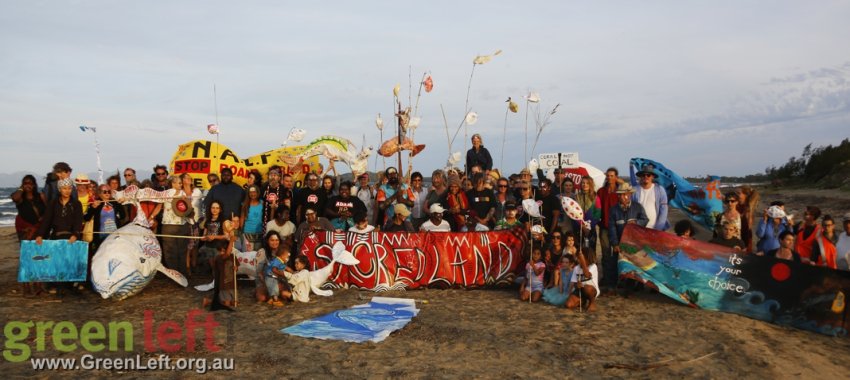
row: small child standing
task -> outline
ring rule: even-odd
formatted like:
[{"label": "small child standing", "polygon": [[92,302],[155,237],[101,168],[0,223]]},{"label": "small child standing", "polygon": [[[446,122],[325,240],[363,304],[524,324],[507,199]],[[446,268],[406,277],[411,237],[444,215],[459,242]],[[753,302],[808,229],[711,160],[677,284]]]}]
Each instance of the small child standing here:
[{"label": "small child standing", "polygon": [[543,276],[547,265],[541,259],[542,256],[540,248],[534,248],[530,262],[526,266],[526,279],[523,283],[520,289],[520,301],[528,301],[530,297],[532,302],[536,302],[541,298],[543,290]]},{"label": "small child standing", "polygon": [[273,258],[265,268],[265,284],[270,298],[268,303],[276,307],[281,307],[284,305],[281,298],[289,299],[292,296],[290,291],[281,288],[282,282],[286,276],[287,272],[292,270],[285,265],[289,260],[290,253],[288,247],[284,246],[279,250],[278,255]]},{"label": "small child standing", "polygon": [[300,255],[295,258],[295,273],[284,272],[285,276],[292,288],[291,295],[292,299],[299,302],[309,302],[309,294],[311,290],[310,275],[307,269],[308,265],[307,257],[303,255]]}]

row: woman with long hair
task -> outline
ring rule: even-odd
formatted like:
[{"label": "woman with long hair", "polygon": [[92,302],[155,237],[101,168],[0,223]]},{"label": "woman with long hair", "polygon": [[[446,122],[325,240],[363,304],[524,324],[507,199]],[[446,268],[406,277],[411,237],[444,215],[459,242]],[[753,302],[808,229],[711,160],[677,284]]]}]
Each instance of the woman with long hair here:
[{"label": "woman with long hair", "polygon": [[264,275],[266,264],[276,257],[285,244],[291,244],[282,239],[276,230],[269,230],[265,235],[262,241],[262,247],[257,251],[255,269],[256,273],[255,284],[256,288],[255,293],[258,302],[265,302],[268,298],[268,293],[266,288]]},{"label": "woman with long hair", "polygon": [[262,240],[263,224],[263,207],[259,192],[258,186],[250,186],[242,203],[242,207],[240,220],[242,224],[240,227],[243,233],[244,242],[243,247],[243,251],[254,251],[255,247],[259,246]]},{"label": "woman with long hair", "polygon": [[596,226],[599,222],[601,217],[601,200],[597,196],[595,183],[592,177],[588,176],[583,176],[581,180],[579,189],[575,194],[575,199],[580,206],[583,212],[583,223],[578,227],[582,228],[581,237],[586,240],[578,242],[581,246],[585,245],[595,251],[597,238],[596,233]]},{"label": "woman with long hair", "polygon": [[11,194],[11,198],[16,206],[18,213],[15,219],[15,229],[19,241],[26,240],[32,240],[35,236],[45,212],[47,201],[45,195],[39,192],[36,178],[32,175],[25,175],[21,181],[21,185],[15,192]]},{"label": "woman with long hair", "polygon": [[741,238],[744,242],[746,246],[745,251],[749,253],[753,253],[753,246],[754,212],[760,200],[760,196],[758,193],[752,186],[744,185],[737,190],[738,200],[738,211],[741,215]]}]

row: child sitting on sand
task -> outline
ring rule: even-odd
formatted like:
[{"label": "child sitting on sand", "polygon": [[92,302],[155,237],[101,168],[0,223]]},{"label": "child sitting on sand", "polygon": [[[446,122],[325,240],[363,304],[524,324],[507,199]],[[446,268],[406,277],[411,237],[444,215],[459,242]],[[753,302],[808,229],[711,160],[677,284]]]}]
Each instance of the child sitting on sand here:
[{"label": "child sitting on sand", "polygon": [[556,274],[553,278],[553,286],[544,290],[542,298],[543,296],[544,301],[556,306],[564,306],[573,289],[573,285],[570,281],[575,265],[575,256],[568,254],[561,256],[561,260],[556,270]]},{"label": "child sitting on sand", "polygon": [[530,262],[526,266],[526,279],[521,286],[520,291],[520,300],[524,301],[528,301],[530,297],[532,302],[536,302],[541,298],[543,290],[543,277],[546,265],[542,260],[542,256],[540,248],[534,248]]},{"label": "child sitting on sand", "polygon": [[309,294],[311,290],[310,283],[309,272],[306,268],[308,267],[308,262],[307,257],[303,255],[300,255],[295,258],[295,273],[284,272],[284,274],[289,283],[292,288],[291,295],[292,299],[299,302],[309,302]]},{"label": "child sitting on sand", "polygon": [[579,266],[575,267],[569,285],[575,287],[568,299],[566,305],[567,309],[582,308],[586,308],[587,311],[592,312],[596,310],[595,298],[599,295],[598,274],[598,269],[595,263],[596,261],[595,252],[587,247],[582,247],[581,252],[577,255],[577,259]]},{"label": "child sitting on sand", "polygon": [[284,246],[279,250],[278,255],[273,258],[265,268],[265,282],[269,296],[268,304],[281,308],[284,304],[280,298],[291,299],[292,293],[285,289],[281,289],[287,272],[292,270],[285,265],[289,260],[290,253],[288,246]]}]

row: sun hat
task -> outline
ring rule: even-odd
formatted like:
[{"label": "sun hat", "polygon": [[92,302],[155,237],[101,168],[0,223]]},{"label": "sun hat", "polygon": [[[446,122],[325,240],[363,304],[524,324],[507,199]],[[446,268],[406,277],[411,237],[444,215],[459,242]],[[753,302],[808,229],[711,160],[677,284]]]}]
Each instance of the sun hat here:
[{"label": "sun hat", "polygon": [[445,210],[440,204],[436,203],[434,204],[432,204],[429,208],[429,212],[430,214],[437,213],[443,213],[446,211]]},{"label": "sun hat", "polygon": [[657,177],[657,176],[654,171],[655,170],[654,165],[650,164],[644,164],[641,168],[641,170],[637,172],[637,176],[641,176],[643,174],[649,174],[653,176],[653,177]]},{"label": "sun hat", "polygon": [[618,194],[634,193],[635,191],[629,183],[625,182],[619,185],[616,192]]},{"label": "sun hat", "polygon": [[192,210],[192,206],[186,198],[174,198],[171,203],[171,207],[174,214],[180,217],[186,217],[190,214]]},{"label": "sun hat", "polygon": [[83,173],[79,173],[74,180],[75,185],[87,185],[91,183],[91,182],[87,175]]}]

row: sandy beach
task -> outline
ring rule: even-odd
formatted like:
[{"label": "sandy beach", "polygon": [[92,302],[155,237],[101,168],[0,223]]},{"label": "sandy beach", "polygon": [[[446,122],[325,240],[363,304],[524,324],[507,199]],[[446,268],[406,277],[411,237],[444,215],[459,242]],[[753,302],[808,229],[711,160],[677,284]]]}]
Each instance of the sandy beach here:
[{"label": "sandy beach", "polygon": [[[236,312],[216,312],[213,318],[222,325],[215,330],[215,343],[223,347],[218,353],[207,350],[201,337],[195,352],[177,351],[171,357],[234,358],[235,372],[212,372],[213,377],[354,378],[753,378],[844,378],[850,369],[850,339],[830,337],[729,314],[689,308],[663,296],[644,292],[625,297],[601,297],[596,314],[569,311],[544,304],[530,304],[517,301],[515,289],[471,290],[426,290],[384,293],[380,296],[414,298],[421,311],[412,322],[380,343],[361,344],[307,339],[281,334],[277,330],[332,311],[367,302],[376,293],[344,289],[327,298],[313,296],[311,303],[274,308],[253,302],[252,282],[244,281],[239,291],[240,306]],[[209,280],[193,277],[185,290],[161,275],[139,294],[121,302],[105,300],[90,290],[35,298],[22,297],[16,280],[18,247],[13,228],[1,228],[0,233],[0,311],[4,325],[10,321],[69,321],[80,327],[87,321],[130,321],[134,328],[135,352],[99,352],[98,357],[127,357],[138,353],[145,357],[157,357],[160,352],[144,352],[142,327],[146,309],[153,312],[155,321],[168,319],[183,323],[188,311],[199,308],[204,295],[190,287]],[[805,190],[775,191],[762,191],[762,204],[781,198],[797,216],[805,205],[817,205],[840,220],[850,208],[850,194],[835,191]],[[193,372],[146,371],[34,371],[29,362],[12,363],[0,359],[0,368],[6,376],[46,378],[76,376],[180,377],[193,376]],[[33,352],[33,357],[81,357],[83,349],[61,354],[49,343],[45,352]],[[28,344],[35,349],[34,338]]]}]

